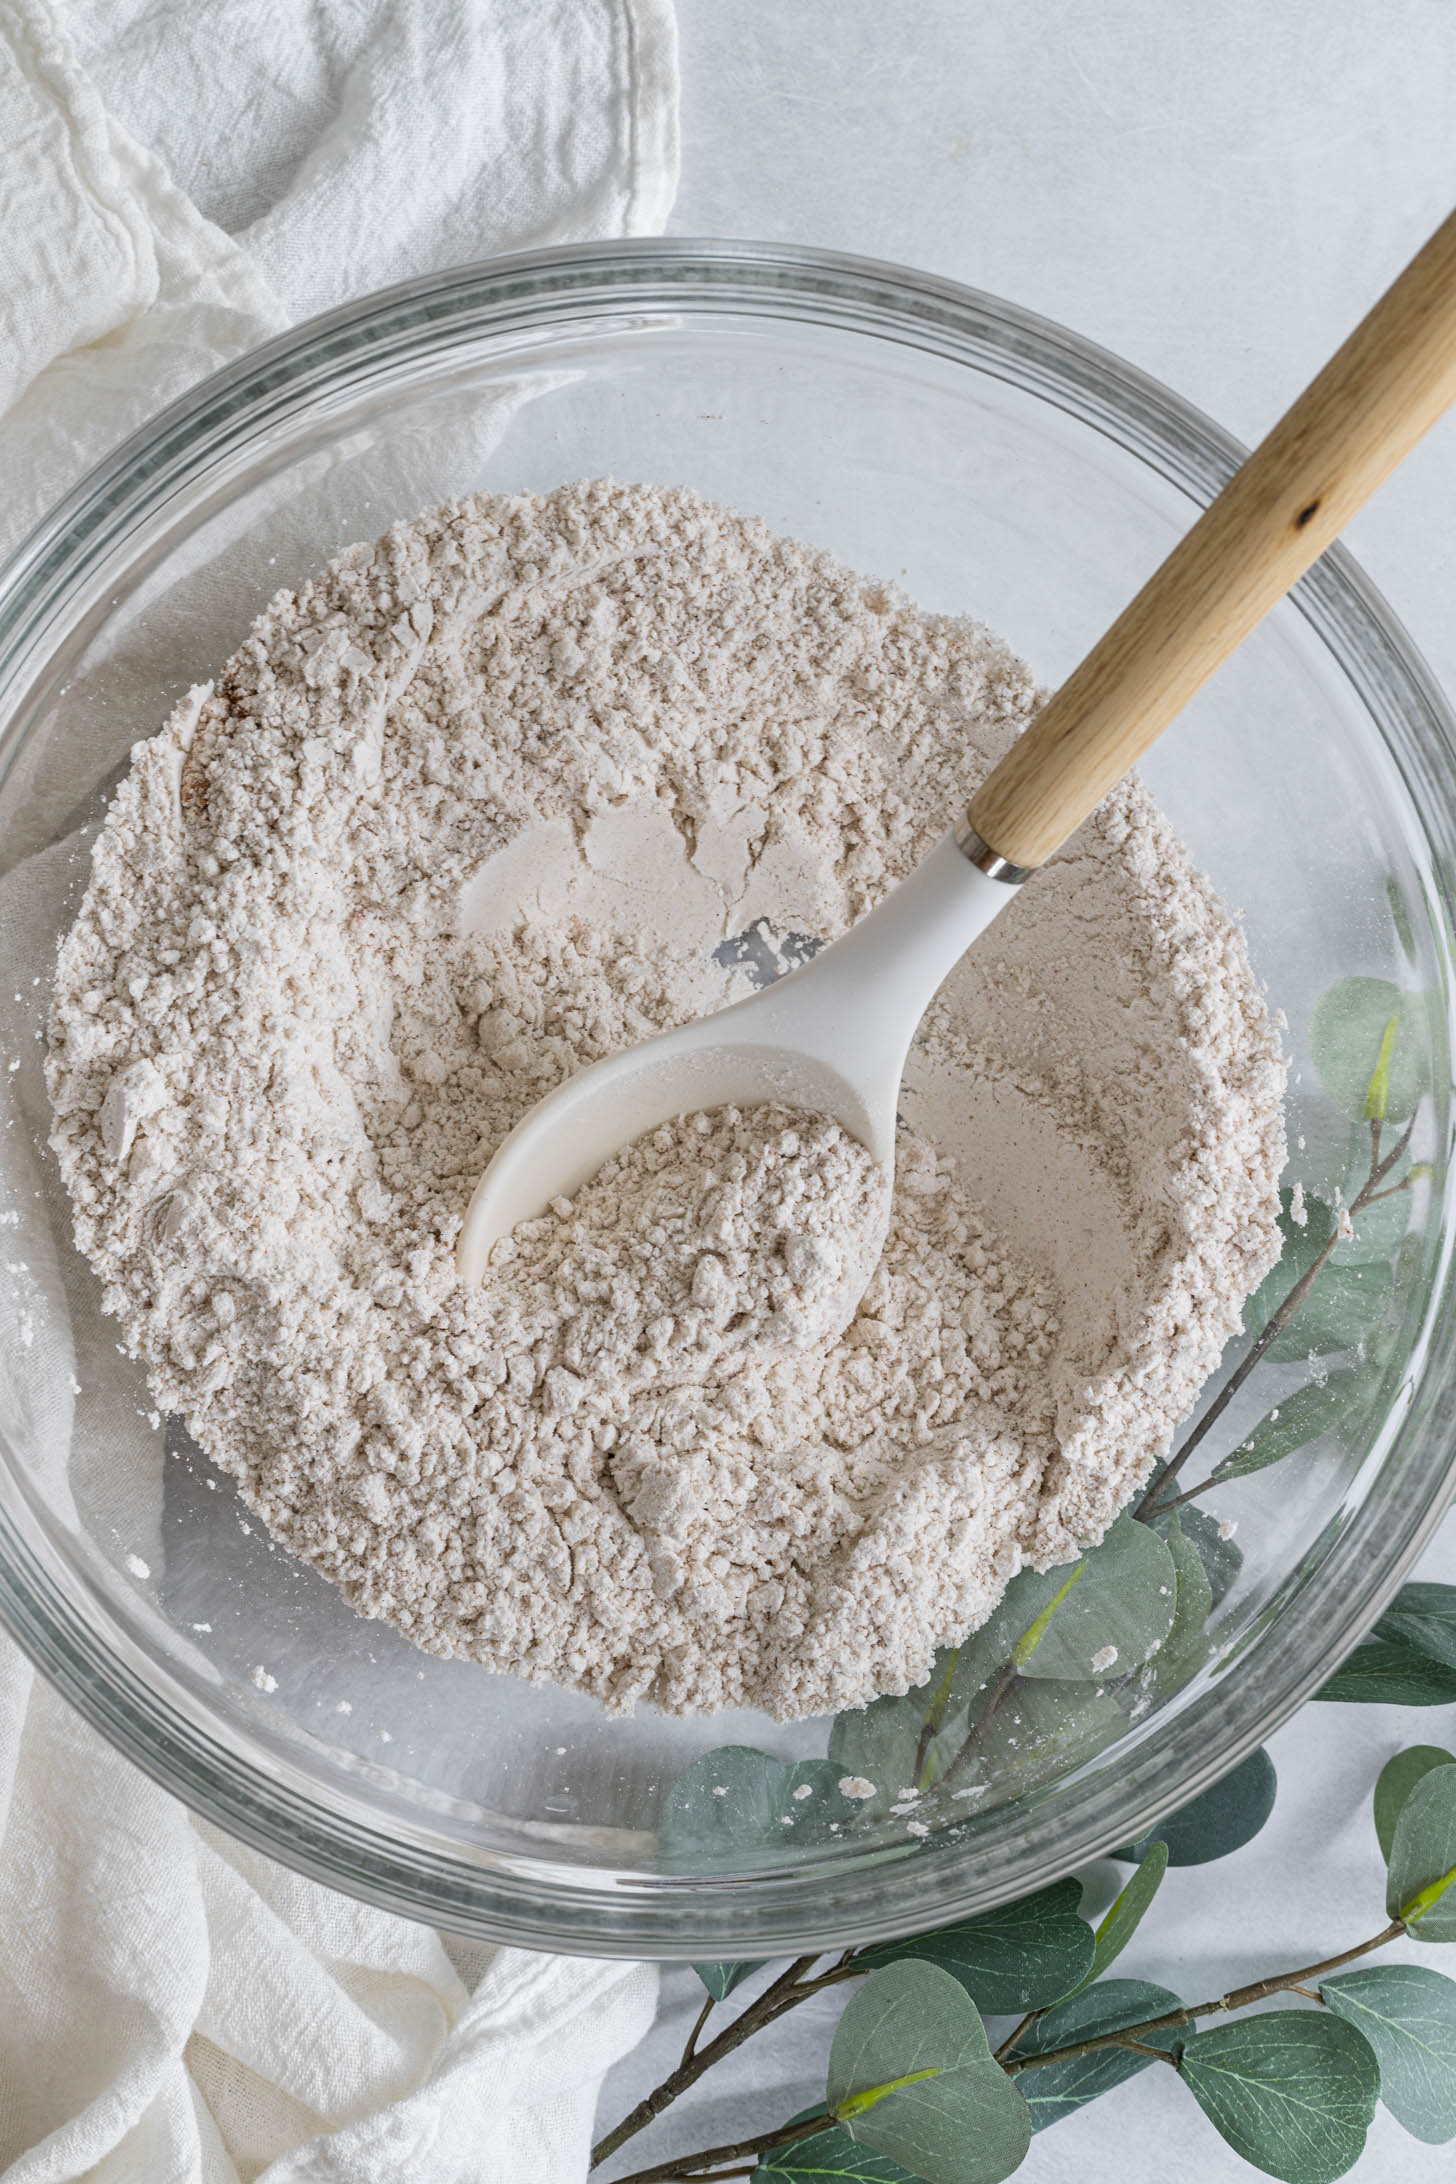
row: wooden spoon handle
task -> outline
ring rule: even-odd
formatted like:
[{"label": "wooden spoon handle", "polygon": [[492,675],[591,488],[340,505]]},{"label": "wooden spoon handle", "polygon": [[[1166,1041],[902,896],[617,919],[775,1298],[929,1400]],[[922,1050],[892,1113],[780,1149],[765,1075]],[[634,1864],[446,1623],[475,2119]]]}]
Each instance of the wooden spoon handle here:
[{"label": "wooden spoon handle", "polygon": [[1456,219],[1453,212],[1248,459],[990,775],[969,806],[970,825],[996,854],[1014,867],[1035,868],[1056,851],[1456,398]]}]

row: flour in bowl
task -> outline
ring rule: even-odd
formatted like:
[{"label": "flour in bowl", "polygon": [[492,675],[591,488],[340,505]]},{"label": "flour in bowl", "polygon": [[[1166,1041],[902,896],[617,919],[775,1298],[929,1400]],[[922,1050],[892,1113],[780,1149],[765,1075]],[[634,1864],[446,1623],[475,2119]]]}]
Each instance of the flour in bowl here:
[{"label": "flour in bowl", "polygon": [[[1038,702],[1030,672],[978,624],[923,614],[897,593],[686,492],[599,482],[447,505],[347,553],[297,595],[280,595],[224,670],[137,750],[97,841],[89,890],[61,953],[48,1064],[56,1147],[83,1248],[154,1387],[289,1547],[427,1650],[674,1711],[750,1704],[793,1718],[904,1689],[987,1614],[1022,1561],[1058,1562],[1101,1534],[1185,1415],[1276,1250],[1283,1062],[1240,935],[1138,784],[1123,785],[958,967],[927,1016],[907,1072],[894,1189],[834,1123],[781,1108],[717,1109],[656,1131],[507,1242],[477,1292],[458,1283],[452,1251],[473,1185],[503,1134],[567,1071],[734,999],[857,919],[931,847]],[[848,1326],[834,1299],[869,1279]]]}]

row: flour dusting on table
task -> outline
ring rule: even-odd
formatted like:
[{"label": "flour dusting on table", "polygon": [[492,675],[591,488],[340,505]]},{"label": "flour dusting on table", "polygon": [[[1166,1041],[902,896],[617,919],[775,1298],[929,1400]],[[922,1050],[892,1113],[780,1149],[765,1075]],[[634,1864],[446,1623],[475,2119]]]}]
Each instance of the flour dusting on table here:
[{"label": "flour dusting on table", "polygon": [[[960,965],[927,1016],[907,1077],[893,1194],[836,1125],[784,1109],[722,1109],[655,1132],[510,1242],[476,1293],[458,1283],[452,1251],[473,1185],[499,1139],[567,1071],[736,998],[860,916],[931,847],[1038,702],[1030,672],[978,624],[923,614],[897,593],[686,492],[599,482],[449,505],[348,552],[297,595],[280,595],[227,667],[138,748],[96,844],[90,889],[61,954],[48,1065],[56,1147],[84,1249],[155,1388],[291,1549],[428,1650],[671,1710],[755,1704],[787,1718],[859,1703],[922,1678],[935,1648],[978,1626],[1024,1559],[1047,1566],[1098,1536],[1167,1444],[1276,1251],[1283,1062],[1239,933],[1137,783],[1120,788]],[[886,1244],[849,1326],[825,1305],[867,1235]]]}]

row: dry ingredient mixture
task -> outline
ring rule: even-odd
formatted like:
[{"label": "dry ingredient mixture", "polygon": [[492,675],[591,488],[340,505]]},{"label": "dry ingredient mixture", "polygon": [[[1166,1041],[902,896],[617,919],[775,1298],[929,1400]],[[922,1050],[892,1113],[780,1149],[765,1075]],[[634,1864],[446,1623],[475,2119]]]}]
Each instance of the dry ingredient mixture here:
[{"label": "dry ingredient mixture", "polygon": [[[772,1107],[694,1115],[628,1148],[571,1200],[516,1231],[478,1292],[458,1283],[452,1251],[471,1188],[500,1136],[568,1070],[737,997],[861,915],[932,845],[1037,702],[1031,673],[984,627],[939,616],[689,492],[596,482],[447,505],[347,553],[296,595],[279,595],[229,665],[137,750],[95,846],[91,886],[61,955],[48,1062],[54,1133],[81,1244],[153,1386],[288,1546],[427,1650],[674,1711],[750,1704],[793,1718],[909,1687],[939,1646],[978,1626],[1024,1559],[1046,1567],[1098,1536],[1166,1445],[1275,1254],[1283,1062],[1238,932],[1138,784],[1124,785],[956,970],[927,1017],[907,1081],[892,1204],[867,1155],[827,1120]],[[887,1242],[849,1326],[831,1301],[888,1223]]]}]

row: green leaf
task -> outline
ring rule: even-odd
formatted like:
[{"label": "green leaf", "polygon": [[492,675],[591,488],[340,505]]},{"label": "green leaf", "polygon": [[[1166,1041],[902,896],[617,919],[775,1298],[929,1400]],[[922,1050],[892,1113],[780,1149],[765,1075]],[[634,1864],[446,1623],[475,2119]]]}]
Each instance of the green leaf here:
[{"label": "green leaf", "polygon": [[1144,1670],[1145,1687],[1154,1699],[1161,1700],[1181,1689],[1202,1667],[1212,1648],[1206,1625],[1214,1604],[1213,1590],[1201,1556],[1186,1532],[1178,1512],[1168,1518],[1165,1538],[1175,1570],[1176,1582],[1174,1619],[1168,1637]]},{"label": "green leaf", "polygon": [[1164,1520],[1169,1526],[1176,1520],[1198,1556],[1209,1582],[1213,1606],[1218,1606],[1227,1596],[1243,1564],[1242,1551],[1232,1537],[1223,1538],[1219,1521],[1193,1504],[1177,1512],[1175,1518]]},{"label": "green leaf", "polygon": [[1046,1605],[1017,1640],[1012,1652],[1012,1662],[1019,1670],[1031,1658],[1048,1632],[1053,1615],[1085,1574],[1087,1566],[1085,1562],[1079,1562],[1057,1588]]},{"label": "green leaf", "polygon": [[692,1968],[709,1994],[716,2001],[722,2001],[745,1979],[760,1968],[765,1960],[696,1962]]},{"label": "green leaf", "polygon": [[877,1798],[865,1801],[866,1809],[879,1809],[898,1800],[905,1790],[924,1790],[937,1780],[964,1740],[968,1723],[963,1707],[943,1722],[928,1740],[921,1757],[921,1737],[938,1685],[932,1682],[913,1693],[874,1700],[868,1707],[839,1714],[831,1728],[827,1755],[837,1778],[853,1774],[876,1784]]},{"label": "green leaf", "polygon": [[836,2106],[837,2121],[848,2127],[890,2095],[911,2086],[925,2082],[942,2074],[940,2066],[929,2066],[900,2075],[884,2083],[846,2095]]},{"label": "green leaf", "polygon": [[1091,1928],[1080,1915],[1081,1885],[1068,1877],[1037,1893],[966,1920],[925,1933],[870,1946],[856,1955],[856,1965],[879,1966],[910,1960],[932,1964],[950,1974],[986,2015],[1016,2015],[1052,2002],[1080,1982],[1092,1964],[1095,1944]]},{"label": "green leaf", "polygon": [[1155,1838],[1167,1844],[1169,1863],[1175,1866],[1201,1864],[1229,1855],[1254,1837],[1270,1817],[1277,1791],[1277,1774],[1266,1750],[1260,1747],[1215,1785],[1145,1832],[1135,1845],[1111,1853],[1119,1859],[1141,1858]]},{"label": "green leaf", "polygon": [[1379,2064],[1381,2099],[1407,2131],[1425,2143],[1441,2144],[1456,2136],[1456,1981],[1426,1966],[1390,1965],[1357,1970],[1321,1982],[1320,1992],[1327,2005],[1359,2030],[1373,2050]]},{"label": "green leaf", "polygon": [[658,1856],[664,1872],[693,1873],[742,1870],[762,1864],[765,1852],[785,1858],[823,1843],[857,1818],[858,1807],[843,1797],[837,1786],[840,1772],[827,1761],[782,1762],[755,1748],[731,1745],[703,1753],[672,1783],[659,1821]]},{"label": "green leaf", "polygon": [[[1121,1676],[1142,1665],[1164,1641],[1173,1622],[1176,1575],[1169,1551],[1157,1534],[1124,1512],[1071,1571],[1047,1573],[1061,1579],[1055,1594],[1019,1639],[1013,1656],[1023,1675],[1034,1678],[1092,1680],[1115,1669]],[[1103,1667],[1094,1666],[1097,1657],[1110,1651],[1115,1658]]]},{"label": "green leaf", "polygon": [[1377,1781],[1374,1794],[1374,1820],[1382,1857],[1389,1862],[1399,1812],[1417,1783],[1436,1766],[1456,1765],[1456,1755],[1439,1747],[1419,1745],[1400,1751],[1384,1767]]},{"label": "green leaf", "polygon": [[1161,1885],[1169,1860],[1167,1844],[1156,1838],[1150,1845],[1128,1882],[1112,1904],[1095,1931],[1093,1960],[1082,1980],[1063,2000],[1068,2000],[1100,1978],[1127,1946]]},{"label": "green leaf", "polygon": [[1389,1114],[1391,1101],[1391,1074],[1392,1060],[1401,1021],[1400,1011],[1398,1006],[1391,1015],[1383,1032],[1378,1056],[1366,1090],[1363,1112],[1365,1120],[1384,1121]]},{"label": "green leaf", "polygon": [[796,2123],[817,2115],[826,2116],[826,2130],[764,2154],[750,2184],[918,2184],[906,2170],[871,2148],[858,2144],[845,2129],[829,2120],[822,2103],[789,2119]]},{"label": "green leaf", "polygon": [[1410,1791],[1396,1819],[1388,1868],[1387,1907],[1393,1917],[1404,1918],[1413,1938],[1426,1942],[1456,1942],[1456,1790],[1456,1763],[1431,1769]]},{"label": "green leaf", "polygon": [[1456,1669],[1449,1668],[1406,1645],[1372,1640],[1360,1644],[1315,1696],[1327,1701],[1425,1706],[1456,1702]]},{"label": "green leaf", "polygon": [[[976,2006],[951,1976],[927,1963],[901,1962],[874,1973],[854,1995],[842,2015],[831,2045],[827,2082],[828,2105],[856,2141],[871,2146],[929,2184],[998,2184],[1022,2162],[1031,2138],[1030,2118],[1020,2091],[993,2060]],[[879,2095],[867,2108],[854,2105],[869,2090]]]},{"label": "green leaf", "polygon": [[1429,1082],[1430,1011],[1424,995],[1405,992],[1385,980],[1357,977],[1342,980],[1319,997],[1311,1018],[1310,1045],[1315,1067],[1331,1100],[1353,1119],[1405,1120]]},{"label": "green leaf", "polygon": [[1337,1426],[1359,1408],[1368,1384],[1365,1375],[1353,1369],[1331,1375],[1324,1383],[1310,1383],[1286,1397],[1258,1423],[1232,1453],[1216,1466],[1211,1476],[1216,1483],[1247,1475],[1276,1463]]},{"label": "green leaf", "polygon": [[1320,1274],[1307,1297],[1264,1354],[1270,1362],[1300,1362],[1311,1356],[1329,1355],[1359,1346],[1387,1316],[1393,1291],[1393,1272],[1386,1262],[1374,1261],[1353,1265],[1328,1264]]},{"label": "green leaf", "polygon": [[976,1726],[976,1758],[967,1783],[984,1783],[992,1794],[979,1811],[1018,1795],[1094,1756],[1126,1732],[1128,1717],[1113,1697],[1095,1685],[1080,1681],[1018,1678],[991,1716]]},{"label": "green leaf", "polygon": [[1404,1584],[1374,1628],[1378,1639],[1405,1644],[1430,1659],[1456,1670],[1456,1586],[1420,1581]]},{"label": "green leaf", "polygon": [[1188,2036],[1178,2056],[1181,2075],[1216,2129],[1245,2160],[1290,2184],[1331,2184],[1359,2159],[1379,2095],[1379,2069],[1369,2044],[1349,2023],[1313,2012],[1288,2010],[1254,2016]]},{"label": "green leaf", "polygon": [[[1038,2054],[1135,2025],[1180,2008],[1180,1998],[1165,1988],[1144,1980],[1107,1980],[1070,1997],[1040,2017],[1017,2044],[1016,2056]],[[1140,2073],[1152,2059],[1129,2050],[1112,2048],[1054,2063],[1016,2075],[1036,2133]],[[1177,2028],[1148,2034],[1146,2045],[1171,2048],[1182,2036]]]}]

